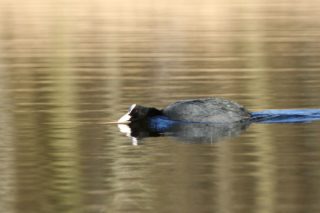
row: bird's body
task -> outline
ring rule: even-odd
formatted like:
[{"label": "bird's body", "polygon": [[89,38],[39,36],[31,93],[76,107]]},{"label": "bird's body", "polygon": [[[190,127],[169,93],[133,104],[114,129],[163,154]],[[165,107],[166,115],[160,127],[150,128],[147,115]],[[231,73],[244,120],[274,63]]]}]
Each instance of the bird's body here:
[{"label": "bird's body", "polygon": [[130,107],[129,112],[119,119],[119,122],[124,122],[145,121],[153,117],[158,116],[164,116],[171,120],[175,121],[192,122],[215,123],[223,123],[227,124],[246,120],[250,119],[251,115],[243,106],[237,103],[223,98],[213,97],[214,98],[193,99],[189,100],[185,100],[179,101],[169,105],[163,109],[159,110],[155,108],[144,107],[135,104]]},{"label": "bird's body", "polygon": [[180,121],[197,122],[222,123],[229,123],[241,121],[249,119],[251,116],[250,112],[245,109],[244,107],[237,103],[229,100],[215,97],[216,98],[195,99],[179,101],[175,103],[169,105],[163,109],[163,115],[167,117],[172,120]]},{"label": "bird's body", "polygon": [[160,110],[152,107],[146,107],[133,104],[129,109],[129,111],[118,120],[120,131],[125,133],[133,138],[133,143],[136,144],[138,138],[153,136],[173,136],[192,141],[209,142],[211,143],[221,138],[238,135],[252,123],[302,123],[316,121],[320,121],[320,109],[276,109],[254,112],[250,112],[241,105],[233,101],[216,97],[210,98],[194,99],[177,101]]}]

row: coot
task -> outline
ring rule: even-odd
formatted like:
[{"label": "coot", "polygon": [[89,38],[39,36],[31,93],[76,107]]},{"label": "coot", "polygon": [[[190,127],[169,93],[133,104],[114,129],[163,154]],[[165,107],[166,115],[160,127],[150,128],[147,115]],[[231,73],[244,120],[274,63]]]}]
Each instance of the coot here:
[{"label": "coot", "polygon": [[128,112],[117,121],[120,123],[126,123],[142,121],[147,121],[147,120],[158,116],[162,116],[166,118],[174,121],[189,122],[212,123],[232,123],[242,121],[248,121],[251,117],[251,113],[247,110],[241,105],[233,101],[216,97],[211,98],[195,99],[185,100],[179,101],[169,105],[165,108],[161,110],[151,107],[146,107],[134,104],[130,107]]}]

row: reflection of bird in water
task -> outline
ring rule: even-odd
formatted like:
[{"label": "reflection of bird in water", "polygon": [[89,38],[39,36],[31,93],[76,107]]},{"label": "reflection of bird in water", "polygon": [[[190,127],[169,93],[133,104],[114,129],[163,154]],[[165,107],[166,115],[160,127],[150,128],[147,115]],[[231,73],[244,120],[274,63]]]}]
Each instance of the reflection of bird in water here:
[{"label": "reflection of bird in water", "polygon": [[205,99],[198,99],[179,101],[168,106],[161,110],[154,108],[145,107],[134,104],[130,107],[128,112],[118,120],[120,131],[124,132],[135,140],[146,137],[163,135],[168,136],[174,136],[185,141],[202,142],[214,142],[224,138],[238,135],[252,123],[285,123],[308,122],[316,120],[320,120],[320,109],[296,109],[274,110],[268,110],[257,112],[250,112],[240,105],[232,101],[220,98],[207,98]]},{"label": "reflection of bird in water", "polygon": [[227,125],[206,123],[192,123],[169,121],[164,118],[160,117],[147,123],[143,122],[135,122],[128,124],[118,124],[120,131],[124,133],[131,138],[134,145],[137,145],[139,140],[147,137],[170,136],[174,137],[184,142],[191,143],[213,143],[219,141],[223,139],[229,138],[237,136],[249,126],[249,122],[239,122],[232,124]]}]

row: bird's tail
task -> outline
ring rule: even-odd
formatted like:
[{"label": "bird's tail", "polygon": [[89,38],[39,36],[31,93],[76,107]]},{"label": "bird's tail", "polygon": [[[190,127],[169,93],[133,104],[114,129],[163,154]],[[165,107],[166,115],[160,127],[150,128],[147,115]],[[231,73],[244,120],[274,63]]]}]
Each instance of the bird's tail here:
[{"label": "bird's tail", "polygon": [[265,110],[251,113],[253,122],[266,123],[305,123],[320,120],[320,109],[282,109],[280,110],[274,109],[270,110]]}]

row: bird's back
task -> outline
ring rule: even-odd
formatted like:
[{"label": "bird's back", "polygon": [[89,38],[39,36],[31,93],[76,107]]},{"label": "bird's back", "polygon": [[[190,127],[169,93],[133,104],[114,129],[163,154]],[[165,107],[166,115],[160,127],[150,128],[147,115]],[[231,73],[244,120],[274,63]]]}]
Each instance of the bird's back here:
[{"label": "bird's back", "polygon": [[246,120],[250,118],[250,113],[242,106],[235,102],[228,100],[220,98],[216,98],[196,99],[179,101],[168,106],[163,110],[163,114],[173,120],[181,121],[198,122],[223,123],[229,123],[241,121]]}]

